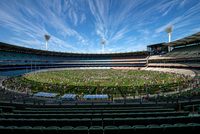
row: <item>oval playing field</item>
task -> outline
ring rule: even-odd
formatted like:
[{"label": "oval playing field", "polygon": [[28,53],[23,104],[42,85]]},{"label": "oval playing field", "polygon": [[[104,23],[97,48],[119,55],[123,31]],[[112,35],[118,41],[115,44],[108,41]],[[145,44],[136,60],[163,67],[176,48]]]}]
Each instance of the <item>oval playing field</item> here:
[{"label": "oval playing field", "polygon": [[153,94],[159,92],[167,92],[176,90],[179,85],[183,86],[190,80],[182,75],[173,74],[160,72],[151,71],[131,70],[116,70],[112,69],[98,70],[93,70],[72,70],[52,71],[36,73],[27,74],[23,76],[19,77],[15,77],[7,80],[3,83],[8,87],[16,87],[17,90],[31,89],[32,92],[45,91],[45,92],[49,91],[58,93],[62,94],[67,93],[73,93],[81,95],[82,94],[107,94],[111,95],[115,97],[124,96],[129,96],[143,94]]}]

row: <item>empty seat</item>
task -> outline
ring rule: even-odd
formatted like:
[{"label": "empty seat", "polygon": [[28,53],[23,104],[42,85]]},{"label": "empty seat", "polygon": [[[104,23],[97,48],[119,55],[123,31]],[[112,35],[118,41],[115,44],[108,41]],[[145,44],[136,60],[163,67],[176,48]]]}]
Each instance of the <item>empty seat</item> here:
[{"label": "empty seat", "polygon": [[32,127],[30,126],[22,126],[20,127],[15,127],[14,130],[15,133],[26,133],[30,132],[31,134],[31,131],[30,131]]},{"label": "empty seat", "polygon": [[129,134],[134,132],[134,128],[130,126],[126,125],[122,125],[124,126],[119,126],[119,133],[122,134]]},{"label": "empty seat", "polygon": [[200,124],[198,123],[188,123],[187,125],[191,127],[191,131],[199,131],[200,129]]},{"label": "empty seat", "polygon": [[153,124],[151,124],[147,126],[149,133],[161,133],[163,131],[163,127],[159,125]]},{"label": "empty seat", "polygon": [[133,125],[134,131],[134,133],[141,134],[149,132],[146,130],[148,130],[146,126],[144,125],[135,125],[134,127]]},{"label": "empty seat", "polygon": [[73,129],[75,129],[71,126],[64,126],[59,129],[59,134],[63,134],[70,133],[70,134],[74,132]]},{"label": "empty seat", "polygon": [[31,128],[31,133],[35,134],[40,133],[42,133],[45,128],[44,126],[36,126]]},{"label": "empty seat", "polygon": [[103,134],[103,127],[101,126],[91,126],[89,129],[89,133],[92,134]]},{"label": "empty seat", "polygon": [[58,131],[59,127],[55,126],[48,126],[50,127],[46,127],[43,131],[43,133],[54,134],[56,134]]},{"label": "empty seat", "polygon": [[17,127],[15,126],[6,126],[8,127],[4,126],[0,126],[0,132],[3,133],[13,133],[15,131],[13,129]]},{"label": "empty seat", "polygon": [[74,128],[74,134],[88,134],[88,127],[86,126],[78,126]]},{"label": "empty seat", "polygon": [[161,127],[163,127],[163,132],[166,133],[171,133],[175,131],[175,129],[174,129],[176,126],[169,124],[162,124]]},{"label": "empty seat", "polygon": [[104,134],[119,134],[119,128],[116,126],[105,126],[104,129]]}]

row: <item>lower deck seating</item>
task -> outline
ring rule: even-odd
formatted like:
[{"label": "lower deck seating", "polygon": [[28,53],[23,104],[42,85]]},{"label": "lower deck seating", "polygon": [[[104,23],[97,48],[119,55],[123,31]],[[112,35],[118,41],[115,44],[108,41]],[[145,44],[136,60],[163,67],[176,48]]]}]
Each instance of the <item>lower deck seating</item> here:
[{"label": "lower deck seating", "polygon": [[[6,104],[1,103],[0,109],[3,111],[0,114],[0,133],[31,133],[54,134],[62,134],[66,133],[75,134],[125,134],[134,133],[138,134],[147,133],[156,133],[183,132],[195,132],[200,130],[200,114],[192,115],[187,109],[184,111],[177,111],[177,105],[175,104],[157,105],[159,104],[149,105],[142,104],[116,105],[111,104],[107,105],[91,105],[90,107],[86,105],[71,105],[59,107],[54,105],[55,106],[44,105],[40,106],[36,105],[14,104]],[[188,107],[184,105],[183,107]]]},{"label": "lower deck seating", "polygon": [[164,133],[183,132],[196,132],[200,130],[200,124],[196,123],[188,123],[186,124],[182,123],[179,123],[175,124],[170,124],[152,125],[154,124],[146,125],[138,125],[130,126],[126,125],[118,126],[104,126],[106,127],[98,126],[93,126],[89,127],[85,126],[79,126],[75,127],[69,126],[65,126],[61,127],[53,126],[48,127],[38,126],[33,127],[29,126],[19,126],[21,127],[13,126],[7,126],[9,127],[4,126],[0,126],[0,131],[3,133],[22,133],[20,134],[27,133],[34,133],[53,134],[62,134],[66,133],[75,134],[119,134],[127,134],[134,133],[139,134],[148,133]]},{"label": "lower deck seating", "polygon": [[54,119],[73,118],[126,118],[131,117],[129,118],[144,117],[159,117],[176,116],[184,116],[189,115],[189,112],[185,111],[186,112],[181,111],[179,112],[174,111],[170,112],[150,112],[128,113],[95,113],[83,114],[85,113],[79,114],[45,114],[22,114],[4,113],[0,114],[0,118],[13,118],[18,119],[22,118],[31,119],[31,118],[38,119],[43,118]]},{"label": "lower deck seating", "polygon": [[30,119],[20,118],[22,119],[8,118],[0,118],[0,125],[9,126],[19,126],[23,125],[36,126],[46,126],[44,127],[55,126],[62,127],[66,125],[70,125],[74,127],[79,126],[84,124],[85,126],[89,127],[93,125],[103,126],[112,125],[118,126],[123,125],[144,125],[155,124],[160,125],[164,123],[174,124],[177,123],[186,123],[191,122],[196,123],[200,123],[200,116],[192,116],[194,117],[188,116],[176,116],[172,117],[168,116],[170,117],[149,117],[125,118],[74,118],[54,119],[43,119],[45,118],[37,119],[33,119],[35,118]]}]

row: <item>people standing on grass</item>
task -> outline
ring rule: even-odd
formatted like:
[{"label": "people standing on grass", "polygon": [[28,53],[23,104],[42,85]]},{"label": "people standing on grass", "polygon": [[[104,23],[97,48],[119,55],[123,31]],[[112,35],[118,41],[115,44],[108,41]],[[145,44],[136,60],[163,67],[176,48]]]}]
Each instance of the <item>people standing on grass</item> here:
[{"label": "people standing on grass", "polygon": [[[179,75],[175,76],[172,78],[165,77],[165,74],[161,72],[157,73],[155,78],[150,78],[151,75],[156,72],[144,72],[149,75],[143,75],[143,72],[138,72],[139,75],[136,77],[133,75],[127,75],[123,72],[124,73],[105,72],[105,75],[111,76],[107,79],[103,78],[102,79],[103,75],[94,71],[95,72],[91,72],[88,74],[82,74],[81,79],[74,71],[73,73],[73,77],[70,78],[73,79],[66,82],[65,79],[61,79],[61,78],[58,79],[59,83],[55,84],[52,84],[52,82],[56,83],[56,80],[51,78],[52,79],[46,79],[48,80],[46,83],[29,81],[22,83],[21,83],[15,79],[10,79],[6,82],[6,86],[12,89],[23,92],[27,92],[27,90],[36,89],[40,90],[51,91],[55,92],[56,91],[62,91],[62,93],[75,91],[80,92],[88,93],[92,93],[93,89],[94,86],[98,85],[99,89],[98,92],[101,92],[101,87],[104,87],[104,84],[107,88],[108,89],[104,92],[107,93],[109,92],[110,87],[110,91],[113,88],[108,86],[110,85],[114,85],[115,86],[117,91],[113,91],[118,93],[118,89],[122,88],[122,91],[127,91],[131,92],[131,90],[136,90],[136,86],[138,91],[143,89],[143,93],[147,94],[151,91],[156,89],[157,90],[169,91],[172,88],[174,89],[176,87],[169,87],[168,85],[173,84],[175,83],[168,83],[166,82],[176,81],[176,83],[179,83],[181,79],[186,83],[183,84],[190,83],[190,81],[188,81],[189,77],[185,77],[184,75]],[[127,85],[131,88],[127,90],[123,87],[127,87]],[[35,79],[39,80],[39,76],[37,74]],[[84,88],[77,88],[78,86],[82,87]],[[89,77],[89,75],[91,75],[94,77]],[[71,81],[71,83],[67,82]],[[103,82],[101,81],[105,82],[105,83],[101,83]],[[97,83],[100,82],[100,84]],[[92,84],[92,86],[89,85]],[[194,85],[197,86],[197,84]],[[130,79],[125,79],[128,78]],[[148,88],[148,92],[147,91]]]}]

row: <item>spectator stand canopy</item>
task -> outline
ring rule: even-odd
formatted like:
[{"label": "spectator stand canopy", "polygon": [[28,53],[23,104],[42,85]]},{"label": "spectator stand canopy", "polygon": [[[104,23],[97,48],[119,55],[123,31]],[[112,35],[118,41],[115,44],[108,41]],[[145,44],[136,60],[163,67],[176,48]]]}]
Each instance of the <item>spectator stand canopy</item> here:
[{"label": "spectator stand canopy", "polygon": [[37,93],[36,93],[32,96],[36,97],[40,97],[51,98],[55,98],[58,94],[57,93],[53,93],[43,92],[39,92]]},{"label": "spectator stand canopy", "polygon": [[61,96],[61,99],[64,100],[76,100],[77,95],[75,94],[63,94],[65,95]]},{"label": "spectator stand canopy", "polygon": [[107,100],[109,98],[107,94],[98,94],[94,95],[85,95],[84,94],[83,99],[89,100],[93,100],[106,99]]}]

